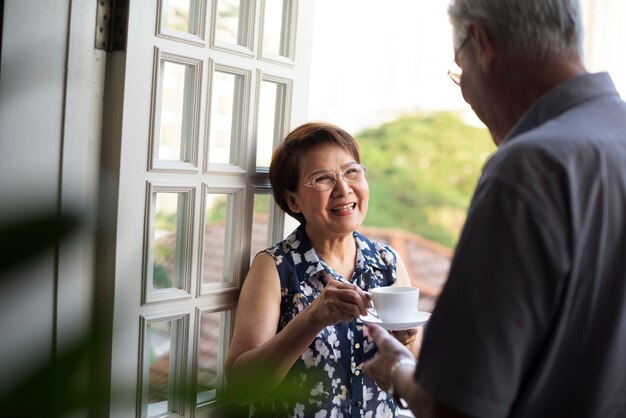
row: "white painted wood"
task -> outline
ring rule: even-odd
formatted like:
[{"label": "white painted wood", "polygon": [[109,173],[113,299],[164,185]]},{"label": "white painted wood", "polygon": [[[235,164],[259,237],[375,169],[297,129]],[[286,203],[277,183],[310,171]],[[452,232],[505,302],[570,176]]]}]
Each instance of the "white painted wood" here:
[{"label": "white painted wood", "polygon": [[[284,83],[285,94],[281,104],[287,111],[278,119],[283,136],[290,127],[290,121],[305,121],[312,31],[312,2],[301,2],[297,22],[292,25],[297,33],[292,65],[258,59],[259,2],[241,2],[249,5],[250,27],[244,28],[247,40],[245,48],[234,48],[215,44],[212,33],[208,46],[190,36],[177,37],[161,29],[157,21],[159,2],[131,2],[126,52],[111,54],[107,77],[109,86],[103,143],[103,163],[108,175],[103,203],[109,204],[104,221],[111,229],[103,254],[114,265],[111,271],[103,270],[104,292],[113,292],[114,303],[111,360],[112,389],[116,396],[111,399],[110,417],[144,416],[147,410],[141,384],[145,384],[146,368],[141,318],[189,315],[189,324],[197,324],[200,313],[206,311],[229,311],[235,306],[239,288],[248,266],[254,185],[260,178],[267,182],[267,168],[256,171],[254,147],[257,106],[256,98],[261,78]],[[163,291],[155,298],[147,297],[145,280],[147,237],[151,236],[147,219],[150,189],[145,184],[174,187],[191,187],[194,191],[189,212],[193,214],[191,233],[187,233],[190,258],[191,282],[186,282],[180,292]],[[190,166],[200,168],[177,170],[177,164],[153,164],[150,139],[159,127],[155,120],[159,84],[155,67],[159,54],[168,54],[181,62],[197,62],[201,72],[197,79],[199,99],[194,102],[193,114],[200,118],[197,122],[197,143],[192,144],[193,156]],[[212,74],[216,69],[244,75],[241,98],[235,111],[239,122],[233,131],[239,134],[232,141],[234,159],[232,164],[207,164],[206,148],[209,138]],[[226,260],[231,260],[225,271],[227,282],[209,286],[201,286],[204,196],[208,190],[238,192],[230,217],[234,223],[227,227]],[[175,373],[187,384],[194,383],[197,363],[197,326],[191,326],[185,352],[173,363],[186,370]],[[219,359],[224,360],[232,329],[232,315],[226,314]],[[192,416],[197,409],[195,403],[184,405],[185,416]],[[214,1],[206,5],[206,12],[215,11]],[[184,297],[168,297],[173,292]]]},{"label": "white painted wood", "polygon": [[[18,216],[38,214],[44,210],[54,211],[61,202],[60,187],[65,79],[66,48],[70,6],[70,0],[52,0],[44,3],[34,0],[20,1],[4,1],[0,78],[0,221],[9,221]],[[57,279],[55,247],[28,262],[9,271],[1,272],[0,289],[0,334],[2,338],[0,345],[0,391],[12,385],[46,361],[53,358],[57,342],[55,315],[57,304],[56,283]],[[4,246],[10,246],[11,242],[3,242]]]},{"label": "white painted wood", "polygon": [[104,82],[106,55],[104,51],[94,49],[96,2],[71,2],[68,50],[66,100],[65,107],[61,175],[61,211],[77,213],[82,217],[82,227],[70,241],[65,241],[60,245],[58,268],[57,341],[60,348],[87,334],[92,324],[92,315],[95,266],[96,221],[99,177],[101,120],[103,110]]}]

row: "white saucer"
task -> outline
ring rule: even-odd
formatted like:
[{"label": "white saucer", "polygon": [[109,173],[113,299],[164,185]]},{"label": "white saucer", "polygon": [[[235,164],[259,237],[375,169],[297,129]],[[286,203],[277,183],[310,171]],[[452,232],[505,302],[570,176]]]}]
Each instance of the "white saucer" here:
[{"label": "white saucer", "polygon": [[412,318],[407,318],[407,320],[402,322],[385,322],[369,313],[363,317],[363,315],[358,318],[367,325],[376,324],[386,329],[391,331],[395,331],[404,330],[416,327],[425,324],[429,320],[431,313],[423,311],[415,311],[415,312]]}]

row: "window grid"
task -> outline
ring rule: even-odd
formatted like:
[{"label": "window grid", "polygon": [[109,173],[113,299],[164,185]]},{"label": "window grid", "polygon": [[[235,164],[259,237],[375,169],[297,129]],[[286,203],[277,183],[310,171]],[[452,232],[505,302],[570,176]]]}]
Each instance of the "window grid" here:
[{"label": "window grid", "polygon": [[[157,185],[147,182],[146,214],[144,246],[144,258],[142,303],[147,303],[191,297],[191,283],[192,231],[194,219],[195,193],[195,187],[189,187]],[[172,286],[159,289],[154,287],[156,266],[155,253],[157,238],[157,202],[159,194],[178,194],[175,215],[175,236],[173,268],[163,267],[165,271],[169,270],[173,275]]]},{"label": "window grid", "polygon": [[[245,172],[245,143],[248,135],[247,122],[250,109],[251,74],[249,70],[214,63],[211,70],[211,80],[207,100],[209,104],[206,114],[206,120],[207,126],[205,135],[204,172],[218,172],[225,170]],[[211,155],[212,151],[217,150],[212,145],[212,141],[218,141],[220,132],[228,132],[229,149],[227,161],[220,160],[219,156]],[[232,111],[227,115],[224,111],[224,103],[228,98],[223,96],[226,87],[223,82],[227,76],[232,76],[233,80],[232,85]]]},{"label": "window grid", "polygon": [[[263,60],[289,66],[295,65],[296,23],[298,4],[298,0],[262,0],[262,19],[261,19],[259,56]],[[276,11],[277,7],[271,7],[276,2],[280,2],[280,17],[277,19],[270,14]],[[279,21],[280,29],[276,35],[269,31],[274,30],[276,21]],[[271,43],[279,43],[273,47]]]},{"label": "window grid", "polygon": [[[215,324],[209,324],[208,330],[204,320],[215,320],[219,315],[218,337],[228,333],[234,316],[234,303],[218,306],[214,306],[208,309],[202,308],[196,308],[195,316],[194,353],[192,367],[196,389],[195,398],[195,403],[199,408],[219,400],[225,388],[224,369],[224,362],[229,346],[229,339],[217,338],[214,345],[203,347],[202,337],[212,337],[215,330]],[[207,376],[214,379],[213,389],[207,380]],[[206,371],[207,367],[214,366],[214,370]],[[207,365],[207,361],[216,363]]]},{"label": "window grid", "polygon": [[[253,48],[254,44],[254,36],[256,24],[255,14],[256,0],[214,0],[212,14],[211,47],[215,49],[224,51],[248,57],[254,56]],[[228,10],[223,9],[229,1],[238,3],[236,33],[234,36],[234,42],[230,42],[220,39],[220,30],[223,28],[221,17],[228,15]]]},{"label": "window grid", "polygon": [[[289,111],[291,107],[292,81],[283,77],[262,73],[260,73],[257,91],[257,112],[256,116],[257,136],[257,140],[254,144],[254,153],[257,164],[257,172],[268,172],[270,158],[272,150],[277,146],[287,133],[290,124]],[[269,92],[273,97],[267,97]],[[258,165],[263,162],[268,164]],[[274,107],[269,110],[268,107]]]},{"label": "window grid", "polygon": [[[196,293],[198,297],[235,289],[238,290],[243,247],[241,238],[245,216],[244,207],[244,187],[218,187],[202,184],[202,204],[200,212],[202,218],[200,222],[198,269],[197,281],[198,285]],[[225,213],[222,269],[219,273],[221,280],[214,283],[205,283],[204,279],[206,274],[204,257],[210,256],[207,252],[209,243],[207,233],[209,232],[206,218],[209,196],[221,196],[226,196],[226,208]]]},{"label": "window grid", "polygon": [[[207,0],[187,0],[188,7],[184,11],[179,7],[185,0],[158,0],[157,13],[157,36],[174,40],[202,46],[207,44],[205,35]],[[182,18],[187,18],[177,23],[172,21],[172,18]],[[185,13],[186,11],[187,16],[179,16]],[[177,16],[172,16],[172,12]]]},{"label": "window grid", "polygon": [[189,314],[179,314],[170,316],[142,316],[140,322],[141,331],[140,336],[140,366],[141,384],[139,388],[139,403],[138,408],[142,417],[164,416],[169,413],[184,416],[187,406],[185,389],[185,383],[187,379],[187,361],[189,326]]},{"label": "window grid", "polygon": [[[154,59],[151,128],[148,150],[144,270],[141,312],[140,391],[138,410],[145,417],[148,410],[148,384],[150,366],[146,361],[147,329],[150,321],[174,321],[171,342],[170,384],[166,414],[181,415],[202,411],[219,401],[223,384],[223,363],[232,331],[237,294],[247,268],[250,252],[255,194],[270,195],[266,245],[282,237],[282,213],[272,201],[266,166],[256,168],[257,133],[247,127],[259,124],[258,100],[262,83],[272,83],[277,87],[272,117],[272,149],[288,130],[291,111],[292,80],[295,76],[292,53],[284,56],[261,58],[260,33],[261,1],[241,0],[237,45],[225,45],[215,39],[217,1],[189,0],[190,19],[198,22],[190,25],[187,31],[171,29],[163,19],[171,0],[159,0],[154,41]],[[187,193],[186,206],[179,211],[186,214],[184,241],[186,263],[184,289],[149,289],[152,252],[154,193],[182,192]],[[185,66],[182,113],[184,121],[180,136],[187,139],[181,146],[181,158],[174,160],[159,159],[157,137],[161,121],[162,67],[166,62]],[[228,199],[225,233],[223,282],[203,285],[203,259],[206,194],[226,194]],[[214,79],[215,72],[234,75],[230,152],[227,164],[210,162],[210,150]],[[205,393],[201,398],[180,392],[183,387],[198,387],[198,379],[200,332],[202,313],[214,313],[221,318],[215,387],[215,393]],[[281,51],[295,44],[295,21],[281,25],[290,29],[282,34]],[[297,2],[288,0],[284,3],[293,9],[291,14],[283,12],[282,19],[293,19]],[[163,312],[176,312],[175,316],[157,316]],[[197,17],[191,9],[201,14]],[[194,328],[188,328],[191,320]],[[209,34],[208,43],[204,34]]]},{"label": "window grid", "polygon": [[[155,65],[153,79],[152,121],[150,132],[150,142],[148,168],[153,171],[187,171],[196,172],[198,165],[198,149],[200,113],[200,94],[202,82],[202,72],[203,62],[199,59],[162,51],[158,46],[155,50]],[[163,118],[167,119],[167,114],[163,114],[167,106],[164,102],[164,90],[167,83],[165,76],[165,67],[172,68],[177,65],[185,68],[183,87],[182,91],[177,92],[182,106],[180,110],[180,138],[178,158],[164,159],[159,158],[162,136]]]}]

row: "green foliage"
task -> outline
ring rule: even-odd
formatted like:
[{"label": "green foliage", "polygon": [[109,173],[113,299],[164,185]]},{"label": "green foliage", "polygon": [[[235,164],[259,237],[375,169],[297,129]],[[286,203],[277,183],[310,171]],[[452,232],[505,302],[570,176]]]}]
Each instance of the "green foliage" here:
[{"label": "green foliage", "polygon": [[65,237],[76,230],[82,221],[77,214],[58,214],[56,208],[46,208],[34,215],[17,215],[10,218],[0,220],[0,273],[7,271],[11,268],[25,262],[29,261],[55,245],[61,237]]},{"label": "green foliage", "polygon": [[155,258],[164,264],[173,264],[175,256],[174,249],[175,251],[175,244],[172,243],[171,237],[166,243],[159,242],[154,246]]},{"label": "green foliage", "polygon": [[172,282],[166,269],[162,264],[156,263],[155,262],[153,270],[153,278],[154,288],[161,289],[166,289],[172,287]]},{"label": "green foliage", "polygon": [[299,376],[298,381],[292,380],[284,380],[274,388],[275,368],[271,365],[276,360],[271,360],[266,364],[259,364],[251,370],[247,370],[245,376],[231,379],[222,400],[224,402],[219,409],[215,410],[211,415],[212,418],[239,418],[248,417],[248,406],[239,404],[243,400],[250,402],[264,404],[263,408],[275,408],[275,413],[271,416],[287,416],[287,411],[283,409],[289,404],[302,403],[307,402],[309,396],[315,388],[317,382],[321,381],[323,372],[314,368],[310,369],[296,366],[297,372],[293,369],[289,372],[294,376]]},{"label": "green foliage", "polygon": [[156,214],[156,222],[155,226],[157,229],[169,231],[175,231],[176,229],[177,215],[174,211],[174,213],[162,211],[158,211]]},{"label": "green foliage", "polygon": [[253,209],[255,214],[268,214],[270,209],[270,196],[272,195],[256,194],[254,200],[254,207]]},{"label": "green foliage", "polygon": [[226,219],[228,211],[228,200],[226,196],[214,200],[211,207],[207,208],[205,216],[206,225],[210,225],[214,223],[221,222]]},{"label": "green foliage", "polygon": [[[92,388],[88,387],[89,357],[97,347],[93,345],[94,339],[88,336],[56,353],[53,359],[35,365],[34,370],[16,378],[0,394],[0,417],[66,417],[90,407],[96,410],[104,405],[106,392],[104,387]],[[38,213],[25,215],[18,213],[0,219],[0,283],[14,279],[11,272],[59,245],[64,239],[68,239],[81,227],[84,220],[78,213],[58,213],[58,207],[44,205]]]},{"label": "green foliage", "polygon": [[370,201],[366,225],[399,228],[413,232],[451,248],[455,244],[466,216],[466,211],[482,168],[488,156],[496,150],[487,129],[470,126],[464,123],[457,114],[446,112],[441,113],[408,115],[376,128],[368,129],[356,136],[361,148],[362,160],[368,168],[368,179],[370,186]]}]

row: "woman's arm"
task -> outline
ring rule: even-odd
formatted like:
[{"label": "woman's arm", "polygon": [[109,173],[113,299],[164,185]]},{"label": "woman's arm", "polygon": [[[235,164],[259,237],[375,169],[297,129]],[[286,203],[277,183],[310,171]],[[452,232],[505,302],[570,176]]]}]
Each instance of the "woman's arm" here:
[{"label": "woman's arm", "polygon": [[281,293],[279,276],[273,259],[268,253],[260,253],[254,260],[243,285],[239,299],[234,332],[225,366],[230,390],[237,391],[241,388],[246,388],[245,392],[237,393],[236,401],[244,403],[260,399],[272,392],[280,383],[296,361],[325,326],[335,324],[343,320],[350,320],[365,313],[369,299],[365,300],[364,293],[354,285],[330,279],[324,290],[309,307],[296,316],[277,334],[280,315]]},{"label": "woman's arm", "polygon": [[[283,379],[296,360],[320,331],[321,327],[313,324],[309,314],[306,310],[294,318],[282,332],[277,334],[280,313],[281,295],[280,282],[275,262],[268,253],[260,253],[254,259],[240,293],[236,315],[235,327],[225,365],[225,372],[228,379],[229,389],[236,391],[245,388],[245,392],[234,397],[237,401],[248,402],[261,398],[270,393]],[[251,396],[253,399],[242,399],[242,396]]]}]

